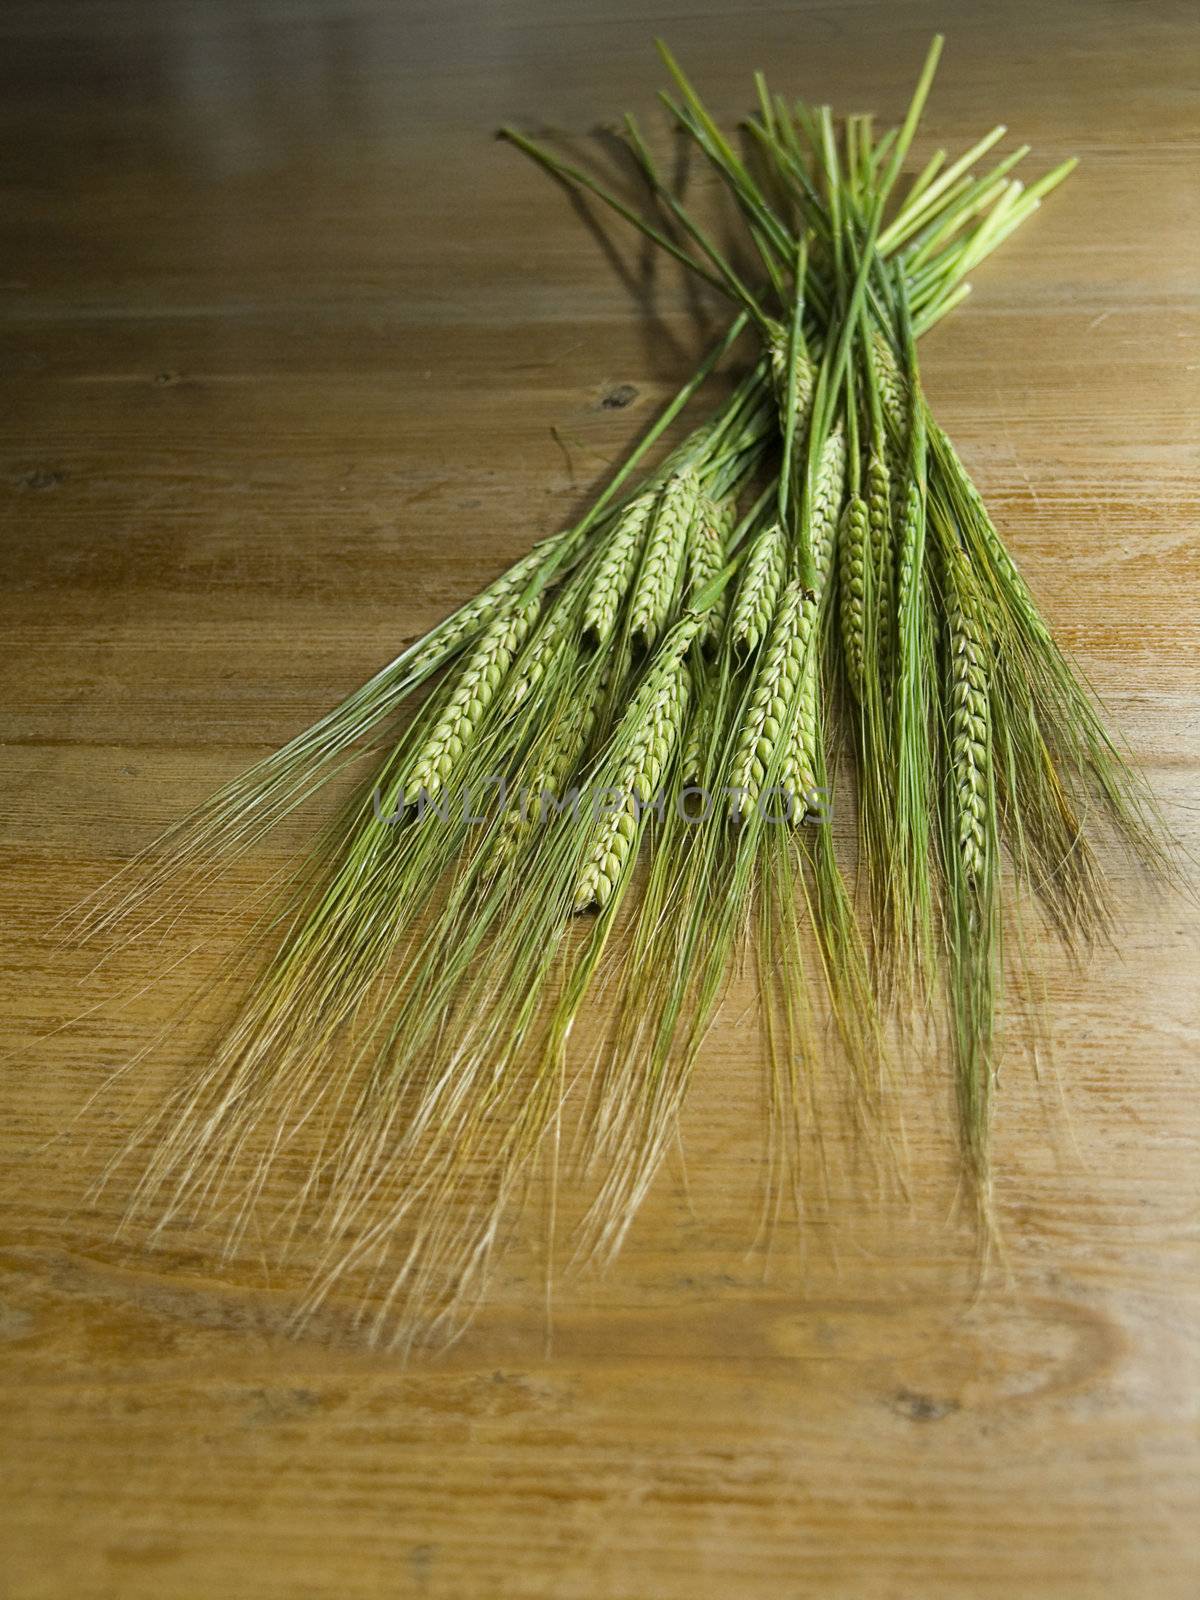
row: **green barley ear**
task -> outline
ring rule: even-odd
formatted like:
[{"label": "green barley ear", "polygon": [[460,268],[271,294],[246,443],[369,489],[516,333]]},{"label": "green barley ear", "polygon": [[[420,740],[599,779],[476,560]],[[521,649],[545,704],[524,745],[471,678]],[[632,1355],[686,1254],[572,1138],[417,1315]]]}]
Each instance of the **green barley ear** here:
[{"label": "green barley ear", "polygon": [[786,566],[786,545],[782,529],[778,523],[772,523],[759,534],[747,554],[729,619],[729,632],[732,643],[747,655],[756,649],[770,626],[784,578]]},{"label": "green barley ear", "polygon": [[513,712],[525,702],[543,683],[549,670],[568,648],[573,648],[579,613],[578,600],[564,593],[542,616],[525,644],[513,661],[512,670],[504,684],[503,705],[506,711]]},{"label": "green barley ear", "polygon": [[898,445],[903,446],[907,440],[909,424],[909,405],[908,384],[889,342],[877,327],[872,333],[872,353],[874,358],[878,389],[884,414]]},{"label": "green barley ear", "polygon": [[773,762],[779,768],[795,712],[795,701],[801,684],[806,653],[813,638],[817,603],[798,581],[790,581],[782,591],[772,624],[767,646],[757,667],[745,706],[730,769],[729,786],[734,792],[734,803],[742,813],[759,799]]},{"label": "green barley ear", "polygon": [[950,685],[950,761],[957,820],[957,846],[964,883],[974,888],[983,879],[990,826],[988,814],[990,745],[989,680],[982,629],[975,609],[968,597],[960,569],[966,560],[959,552],[949,564],[946,576],[947,621]]},{"label": "green barley ear", "polygon": [[[573,903],[576,912],[605,908],[628,869],[643,820],[643,808],[654,799],[680,735],[690,690],[690,670],[681,651],[671,650],[651,668],[627,712],[614,742],[620,754],[604,775],[611,780],[600,787],[618,792],[614,810],[595,819],[576,881]],[[690,629],[689,643],[698,630]]]},{"label": "green barley ear", "polygon": [[646,650],[652,647],[667,622],[675,595],[691,528],[697,516],[700,494],[700,481],[693,467],[683,467],[668,480],[657,506],[647,539],[630,606],[629,632]]},{"label": "green barley ear", "polygon": [[557,720],[549,726],[531,750],[523,770],[519,774],[518,793],[501,826],[495,844],[492,871],[510,864],[522,847],[542,824],[543,795],[560,802],[585,755],[598,723],[600,710],[608,684],[608,665],[587,674],[570,690]]},{"label": "green barley ear", "polygon": [[791,801],[793,822],[801,822],[816,809],[823,767],[820,739],[822,614],[827,599],[809,597],[810,603],[800,614],[799,624],[802,634],[802,660],[792,720],[788,730],[778,782]]},{"label": "green barley ear", "polygon": [[814,589],[819,599],[824,595],[832,568],[838,520],[845,486],[846,458],[846,444],[844,430],[840,421],[830,432],[822,447],[815,476],[811,514],[811,542],[815,575]]},{"label": "green barley ear", "polygon": [[855,700],[862,701],[864,660],[866,649],[866,604],[869,521],[867,502],[856,494],[849,499],[843,513],[838,543],[840,574],[839,580],[841,637],[847,677]]},{"label": "green barley ear", "polygon": [[818,719],[820,678],[816,663],[816,648],[806,654],[801,670],[792,720],[779,773],[779,786],[790,799],[792,822],[801,822],[816,806],[819,784],[819,732]]},{"label": "green barley ear", "polygon": [[846,474],[846,439],[840,421],[829,433],[820,449],[814,483],[809,524],[814,573],[814,589],[800,615],[801,662],[792,716],[783,747],[779,784],[791,798],[794,821],[803,817],[811,807],[818,783],[820,674],[819,622],[829,601],[829,579],[835,556],[836,537]]},{"label": "green barley ear", "polygon": [[[802,439],[810,417],[815,388],[817,369],[813,362],[802,352],[797,352],[796,364],[795,404],[796,408],[796,436]],[[777,323],[772,326],[768,342],[768,349],[772,379],[780,403],[787,394],[787,370],[790,335],[788,329]]]},{"label": "green barley ear", "polygon": [[[697,595],[718,575],[725,563],[725,546],[736,519],[736,503],[731,496],[716,503],[705,493],[699,497],[697,512],[689,532],[687,562],[687,585],[689,597]],[[713,649],[722,634],[727,608],[727,592],[723,590],[707,612],[699,640],[705,648]]]},{"label": "green barley ear", "polygon": [[608,540],[604,553],[600,560],[584,610],[583,635],[596,647],[606,643],[614,631],[621,608],[638,567],[645,535],[658,500],[657,493],[641,494],[625,508]]},{"label": "green barley ear", "polygon": [[901,628],[916,615],[922,574],[925,508],[921,484],[911,476],[904,486],[898,537],[896,606]]},{"label": "green barley ear", "polygon": [[944,552],[943,581],[945,616],[944,716],[950,738],[945,757],[942,850],[945,865],[947,893],[944,918],[949,966],[948,994],[962,1140],[982,1217],[986,1221],[989,1207],[987,1134],[992,1086],[996,975],[1000,956],[999,858],[998,819],[992,759],[992,665],[981,612],[983,601],[978,575],[957,543]]},{"label": "green barley ear", "polygon": [[886,683],[890,675],[892,659],[893,611],[895,591],[895,550],[891,509],[892,487],[886,458],[881,449],[872,448],[868,456],[866,478],[868,526],[873,583],[876,600],[873,619],[877,673],[881,683]]},{"label": "green barley ear", "polygon": [[710,765],[710,755],[716,735],[715,718],[719,689],[718,675],[715,668],[708,670],[694,667],[691,700],[691,709],[682,746],[678,777],[680,789],[701,786]]},{"label": "green barley ear", "polygon": [[538,597],[494,621],[464,663],[446,706],[416,754],[403,785],[403,795],[414,797],[422,792],[431,797],[440,792],[497,693],[541,606]]}]

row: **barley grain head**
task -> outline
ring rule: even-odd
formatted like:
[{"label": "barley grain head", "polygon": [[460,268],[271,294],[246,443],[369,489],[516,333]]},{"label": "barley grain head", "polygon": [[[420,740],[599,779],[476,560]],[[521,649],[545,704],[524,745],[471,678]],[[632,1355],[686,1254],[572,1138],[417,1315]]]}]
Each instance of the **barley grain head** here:
[{"label": "barley grain head", "polygon": [[694,468],[686,465],[672,475],[665,486],[654,513],[630,604],[630,635],[647,650],[655,643],[667,622],[677,590],[690,532],[698,512],[700,493],[699,477]]},{"label": "barley grain head", "polygon": [[984,874],[993,824],[991,815],[989,678],[984,635],[979,614],[961,570],[966,559],[959,551],[948,561],[945,585],[950,714],[950,760],[955,799],[957,844],[964,880],[972,887],[978,885]]},{"label": "barley grain head", "polygon": [[866,501],[855,493],[850,497],[843,512],[838,544],[840,573],[839,578],[841,638],[846,671],[851,690],[856,700],[862,700],[864,660],[867,647],[866,610],[869,598],[873,598],[873,586],[868,568],[868,509]]},{"label": "barley grain head", "polygon": [[501,613],[487,629],[461,667],[446,706],[413,759],[402,789],[405,797],[414,797],[423,792],[431,798],[442,790],[500,688],[516,654],[534,624],[540,608],[540,597]]},{"label": "barley grain head", "polygon": [[766,647],[757,665],[747,697],[731,765],[728,786],[743,817],[760,796],[770,770],[782,767],[807,651],[815,630],[816,603],[810,593],[795,579],[784,586],[774,612]]},{"label": "barley grain head", "polygon": [[642,809],[654,798],[679,739],[690,690],[690,671],[682,655],[672,654],[654,667],[629,708],[618,744],[620,755],[607,771],[602,787],[614,795],[614,808],[599,816],[591,830],[577,877],[573,902],[576,912],[607,907],[625,875],[642,825]]},{"label": "barley grain head", "polygon": [[810,532],[814,571],[814,589],[819,599],[824,598],[833,564],[836,536],[845,482],[846,448],[844,429],[839,421],[831,430],[822,447],[814,480],[811,511]]},{"label": "barley grain head", "polygon": [[[694,597],[721,571],[725,561],[725,544],[736,516],[736,505],[731,496],[715,503],[706,493],[699,497],[698,511],[690,530],[688,544],[688,592]],[[722,633],[727,609],[727,594],[723,591],[707,612],[700,642],[708,649],[714,648]]]},{"label": "barley grain head", "polygon": [[729,617],[729,631],[732,642],[743,654],[749,655],[758,647],[771,625],[785,576],[786,560],[786,541],[779,523],[772,523],[758,534],[747,553]]},{"label": "barley grain head", "polygon": [[649,492],[639,496],[625,508],[608,537],[585,604],[583,616],[583,633],[595,646],[604,645],[612,634],[631,583],[637,570],[647,529],[657,503],[657,493]]}]

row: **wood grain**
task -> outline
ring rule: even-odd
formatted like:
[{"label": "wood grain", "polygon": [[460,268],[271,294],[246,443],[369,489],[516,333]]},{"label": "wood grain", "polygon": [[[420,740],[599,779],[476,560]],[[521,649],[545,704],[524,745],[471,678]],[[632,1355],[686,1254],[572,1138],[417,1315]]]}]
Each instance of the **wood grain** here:
[{"label": "wood grain", "polygon": [[[913,1197],[876,1197],[847,1162],[798,1254],[750,1255],[762,1140],[756,1051],[733,1006],[708,1051],[686,1119],[687,1168],[665,1172],[623,1257],[606,1277],[558,1287],[549,1350],[533,1217],[481,1317],[449,1354],[407,1366],[367,1350],[339,1306],[295,1340],[281,1334],[306,1262],[250,1247],[222,1267],[202,1234],[177,1227],[151,1251],[113,1236],[120,1194],[83,1195],[125,1132],[121,1097],[88,1098],[145,1040],[149,1014],[139,1003],[67,1024],[96,986],[46,941],[52,918],[184,806],[300,727],[566,515],[680,379],[705,335],[682,283],[613,233],[605,251],[558,189],[490,135],[507,118],[575,144],[627,106],[653,120],[654,32],[670,38],[727,120],[746,108],[751,69],[837,106],[895,116],[930,32],[947,27],[948,51],[920,149],[964,144],[1001,117],[1046,166],[1075,151],[1081,171],[978,277],[975,296],[923,349],[928,387],[1056,625],[1101,690],[1180,834],[1195,849],[1200,742],[1196,15],[1188,4],[1002,0],[947,8],[920,3],[627,5],[579,0],[298,0],[297,4],[59,0],[0,12],[0,139],[4,416],[0,429],[4,979],[1,1593],[14,1599],[411,1596],[575,1600],[1192,1597],[1200,1586],[1197,924],[1188,903],[1151,903],[1132,881],[1118,944],[1081,970],[1045,951],[1047,1036],[1041,1080],[1014,1048],[995,1130],[999,1213],[1008,1257],[978,1292],[971,1234],[955,1220],[947,1093],[936,1063],[905,1086]],[[199,913],[138,959],[163,978],[204,927]],[[185,1037],[132,1090],[152,1098],[187,1060]]]}]

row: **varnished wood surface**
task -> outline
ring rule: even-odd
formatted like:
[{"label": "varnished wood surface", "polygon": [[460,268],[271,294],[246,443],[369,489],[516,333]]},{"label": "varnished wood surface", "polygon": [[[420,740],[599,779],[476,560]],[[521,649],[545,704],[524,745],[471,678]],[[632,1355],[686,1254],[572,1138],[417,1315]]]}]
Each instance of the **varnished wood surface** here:
[{"label": "varnished wood surface", "polygon": [[[747,107],[750,70],[838,106],[894,116],[933,28],[950,35],[921,148],[963,144],[1000,119],[1047,165],[1078,152],[1081,171],[978,277],[975,297],[924,346],[927,385],[1054,621],[1103,693],[1181,835],[1196,847],[1200,729],[1197,522],[1197,25],[1190,5],[1115,3],[615,5],[614,0],[480,0],[79,3],[10,4],[0,15],[3,595],[3,1012],[0,1595],[98,1600],[413,1596],[574,1600],[1179,1597],[1200,1589],[1197,921],[1189,906],[1132,892],[1117,943],[1082,970],[1046,951],[1047,1038],[1040,1081],[1019,1049],[1006,1070],[996,1126],[997,1206],[1008,1259],[976,1294],[970,1234],[955,1223],[946,1095],[934,1069],[906,1087],[913,1198],[877,1201],[847,1174],[798,1261],[751,1256],[761,1124],[753,1044],[735,1008],[716,1031],[686,1117],[687,1190],[676,1162],[608,1276],[558,1288],[549,1350],[536,1256],[513,1256],[486,1311],[451,1353],[402,1367],[332,1315],[289,1342],[280,1333],[301,1274],[250,1248],[224,1267],[183,1227],[152,1252],[113,1237],[120,1196],[83,1197],[122,1132],[118,1100],[88,1098],[145,1040],[138,1006],[50,1032],[80,1011],[79,971],[45,939],[52,918],[184,806],[311,719],[568,513],[685,372],[703,337],[671,272],[634,296],[558,189],[489,135],[506,118],[575,140],[628,106],[653,119],[653,32],[665,33],[728,120]],[[184,925],[142,960],[164,974],[196,930]]]}]

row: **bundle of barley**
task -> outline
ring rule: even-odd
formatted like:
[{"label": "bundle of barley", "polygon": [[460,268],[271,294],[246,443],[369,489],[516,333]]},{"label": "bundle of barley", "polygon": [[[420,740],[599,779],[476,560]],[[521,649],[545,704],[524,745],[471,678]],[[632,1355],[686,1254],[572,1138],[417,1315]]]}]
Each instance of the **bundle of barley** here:
[{"label": "bundle of barley", "polygon": [[[143,854],[86,909],[87,935],[146,927],[245,851],[338,772],[351,749],[387,729],[405,696],[440,672],[437,686],[391,743],[359,800],[325,833],[291,886],[272,955],[230,1028],[158,1116],[134,1204],[163,1217],[219,1196],[235,1240],[303,1128],[310,1152],[296,1202],[326,1241],[307,1311],[353,1268],[373,1275],[372,1327],[382,1337],[445,1333],[468,1311],[574,1081],[574,1023],[601,978],[619,1001],[615,1026],[592,1053],[578,1170],[588,1187],[578,1253],[603,1259],[619,1245],[658,1167],[739,946],[757,947],[771,1080],[773,1207],[794,1191],[799,1073],[820,1054],[837,1054],[865,1128],[877,1109],[885,1016],[940,994],[952,1026],[964,1150],[983,1203],[1003,874],[1043,902],[1066,940],[1088,940],[1105,926],[1109,900],[1090,832],[1102,816],[1155,871],[1168,865],[1147,793],[1108,740],[1090,698],[1058,649],[921,387],[916,341],[967,294],[967,276],[1069,171],[1069,162],[1026,188],[1010,175],[1023,149],[974,174],[1004,130],[994,129],[953,162],[940,151],[894,201],[941,46],[935,40],[903,124],[876,138],[871,121],[773,97],[760,77],[750,157],[739,156],[668,53],[672,117],[728,187],[745,223],[751,269],[723,253],[663,179],[632,118],[628,148],[662,216],[652,224],[593,177],[510,130],[507,136],[563,180],[601,199],[737,305],[731,327],[578,525],[546,541],[307,732],[227,787]],[[760,341],[746,371],[711,417],[636,483],[648,454],[716,366],[750,334]],[[835,750],[845,748],[859,816],[858,884],[847,883],[822,818]],[[836,1046],[814,1033],[815,987],[836,1023]]]}]

